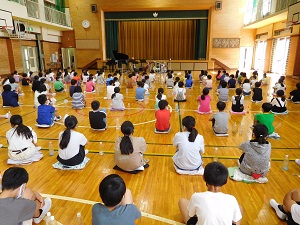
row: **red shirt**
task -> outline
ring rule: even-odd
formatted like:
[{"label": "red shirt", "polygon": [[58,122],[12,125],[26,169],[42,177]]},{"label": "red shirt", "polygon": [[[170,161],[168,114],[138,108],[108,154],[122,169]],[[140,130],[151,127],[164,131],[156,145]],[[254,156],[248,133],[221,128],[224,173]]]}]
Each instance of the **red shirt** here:
[{"label": "red shirt", "polygon": [[162,131],[168,130],[170,127],[170,120],[171,114],[169,110],[164,109],[162,110],[157,110],[155,114],[156,118],[156,129]]}]

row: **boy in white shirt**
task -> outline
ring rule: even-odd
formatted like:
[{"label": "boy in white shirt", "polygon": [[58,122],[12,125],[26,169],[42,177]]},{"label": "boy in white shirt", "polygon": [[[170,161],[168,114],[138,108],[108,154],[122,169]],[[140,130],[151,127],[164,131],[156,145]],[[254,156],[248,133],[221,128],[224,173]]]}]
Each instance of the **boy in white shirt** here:
[{"label": "boy in white shirt", "polygon": [[226,225],[230,225],[235,224],[240,225],[242,217],[239,205],[235,197],[231,195],[220,192],[222,186],[227,183],[228,175],[228,171],[226,167],[219,162],[212,162],[207,164],[204,171],[204,176],[203,178],[209,191],[198,193],[194,193],[189,201],[183,198],[179,200],[179,207],[184,220],[185,224],[192,225],[219,225],[221,224]]}]

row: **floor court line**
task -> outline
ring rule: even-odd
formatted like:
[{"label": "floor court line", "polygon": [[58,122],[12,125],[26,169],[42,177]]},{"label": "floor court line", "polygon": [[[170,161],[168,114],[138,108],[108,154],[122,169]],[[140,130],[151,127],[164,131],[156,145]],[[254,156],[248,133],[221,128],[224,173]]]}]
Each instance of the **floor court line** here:
[{"label": "floor court line", "polygon": [[[91,205],[98,203],[98,202],[88,200],[77,198],[70,197],[64,196],[55,195],[47,194],[41,194],[44,198],[48,197],[52,199],[56,199],[65,201],[69,201],[79,203]],[[142,212],[142,216],[145,217],[162,222],[169,224],[180,225],[184,225],[184,224],[173,220],[162,217],[155,215],[147,213]]]}]

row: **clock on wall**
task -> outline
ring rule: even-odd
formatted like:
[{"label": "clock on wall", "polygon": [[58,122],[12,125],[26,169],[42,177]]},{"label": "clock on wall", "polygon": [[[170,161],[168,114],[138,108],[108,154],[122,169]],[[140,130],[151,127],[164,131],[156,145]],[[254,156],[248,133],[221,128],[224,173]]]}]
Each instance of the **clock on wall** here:
[{"label": "clock on wall", "polygon": [[90,22],[87,20],[83,20],[82,23],[83,28],[89,28],[90,26]]}]

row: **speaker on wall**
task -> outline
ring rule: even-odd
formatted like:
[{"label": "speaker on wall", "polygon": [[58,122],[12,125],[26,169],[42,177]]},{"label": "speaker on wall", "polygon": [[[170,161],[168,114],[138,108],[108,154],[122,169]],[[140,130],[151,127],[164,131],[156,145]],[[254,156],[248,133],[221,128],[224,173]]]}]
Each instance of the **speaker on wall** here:
[{"label": "speaker on wall", "polygon": [[215,10],[221,10],[222,8],[222,1],[216,1],[215,4]]},{"label": "speaker on wall", "polygon": [[92,13],[97,13],[98,12],[97,9],[97,4],[91,4],[91,9]]}]

